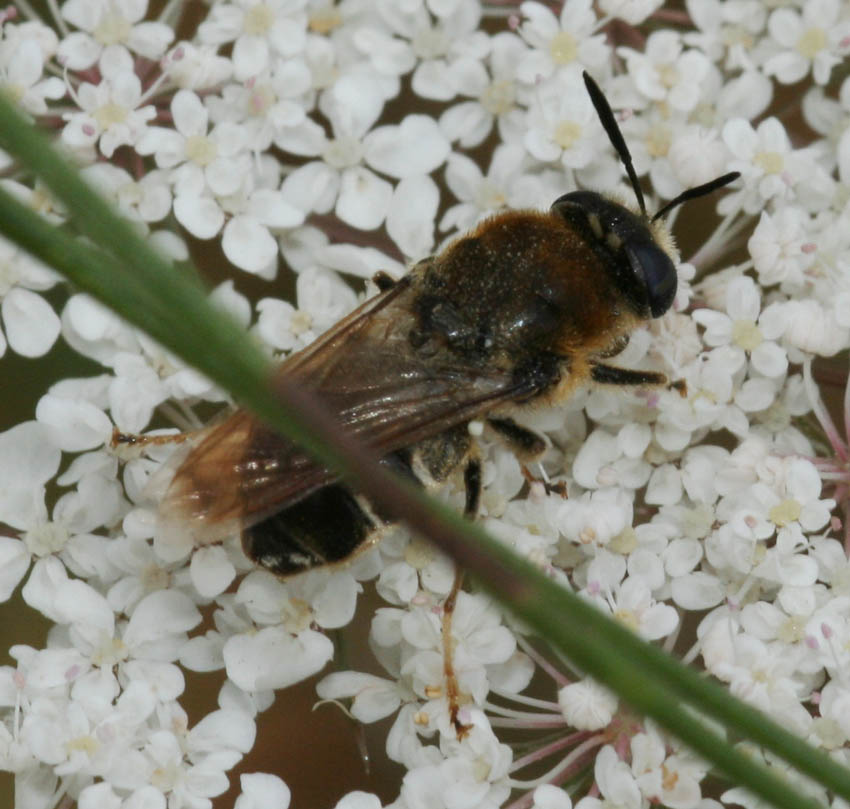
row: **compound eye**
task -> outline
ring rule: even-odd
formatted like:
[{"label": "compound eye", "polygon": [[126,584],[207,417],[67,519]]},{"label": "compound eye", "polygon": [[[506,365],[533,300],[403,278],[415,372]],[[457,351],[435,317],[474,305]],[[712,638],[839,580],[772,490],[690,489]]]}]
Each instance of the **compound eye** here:
[{"label": "compound eye", "polygon": [[672,305],[677,287],[677,276],[674,264],[666,252],[653,243],[625,242],[625,247],[631,265],[638,278],[643,280],[652,317],[656,318],[664,314]]}]

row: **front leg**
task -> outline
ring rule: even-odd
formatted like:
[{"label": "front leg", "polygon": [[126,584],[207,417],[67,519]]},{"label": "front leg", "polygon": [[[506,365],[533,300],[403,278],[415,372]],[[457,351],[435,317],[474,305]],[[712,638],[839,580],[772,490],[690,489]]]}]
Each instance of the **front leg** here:
[{"label": "front leg", "polygon": [[602,363],[593,363],[591,367],[591,377],[594,382],[601,384],[636,387],[645,386],[664,386],[668,385],[668,379],[664,374],[656,372],[622,368],[606,365]]},{"label": "front leg", "polygon": [[537,460],[545,451],[547,447],[545,439],[535,432],[518,424],[512,418],[503,418],[489,417],[486,422],[508,446],[521,461],[530,461]]}]

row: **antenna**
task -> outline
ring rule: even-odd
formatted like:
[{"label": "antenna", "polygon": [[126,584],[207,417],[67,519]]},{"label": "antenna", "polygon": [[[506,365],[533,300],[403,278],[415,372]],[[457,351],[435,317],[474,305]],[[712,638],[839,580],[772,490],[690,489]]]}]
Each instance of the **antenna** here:
[{"label": "antenna", "polygon": [[641,211],[644,216],[648,216],[642,191],[632,162],[632,158],[608,101],[597,84],[585,70],[582,75],[587,89],[600,121],[625,168],[634,191]]},{"label": "antenna", "polygon": [[[582,75],[587,89],[600,121],[625,168],[643,216],[649,218],[646,209],[643,194],[633,165],[631,156],[611,108],[600,88],[585,70]],[[700,186],[686,190],[662,207],[650,220],[654,222],[664,217],[674,208],[687,201],[709,194],[739,178],[741,173],[736,171],[728,173]]]},{"label": "antenna", "polygon": [[740,172],[736,171],[725,174],[719,177],[714,180],[696,187],[686,190],[665,205],[652,217],[651,222],[664,218],[672,209],[685,202],[711,193],[715,190],[732,182],[740,177]]}]

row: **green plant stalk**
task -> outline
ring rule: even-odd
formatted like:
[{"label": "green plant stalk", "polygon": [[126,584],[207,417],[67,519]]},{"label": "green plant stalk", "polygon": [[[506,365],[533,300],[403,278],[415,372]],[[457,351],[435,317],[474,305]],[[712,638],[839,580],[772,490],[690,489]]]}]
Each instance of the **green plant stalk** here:
[{"label": "green plant stalk", "polygon": [[0,98],[0,144],[31,168],[67,206],[76,227],[115,256],[81,243],[49,224],[5,193],[0,193],[0,231],[54,267],[231,392],[261,417],[357,485],[373,501],[436,542],[476,576],[481,583],[584,671],[613,688],[632,706],[655,719],[739,784],[781,808],[815,807],[819,804],[791,789],[785,781],[727,744],[712,728],[677,704],[676,697],[778,755],[825,787],[850,800],[850,772],[720,688],[637,637],[570,592],[559,587],[477,527],[377,467],[373,453],[357,445],[335,427],[333,419],[313,398],[279,380],[273,391],[268,361],[238,326],[210,306],[200,289],[180,275],[103,202],[57,157],[42,135],[34,131],[4,100]]}]

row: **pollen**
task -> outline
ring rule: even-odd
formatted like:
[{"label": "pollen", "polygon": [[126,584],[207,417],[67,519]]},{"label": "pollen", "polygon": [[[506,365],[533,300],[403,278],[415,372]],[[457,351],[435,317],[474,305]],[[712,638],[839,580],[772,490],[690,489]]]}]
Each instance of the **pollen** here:
[{"label": "pollen", "polygon": [[669,127],[661,124],[656,124],[650,128],[645,139],[646,149],[652,157],[665,157],[668,153],[670,148],[672,136]]},{"label": "pollen", "polygon": [[40,524],[25,533],[23,537],[24,543],[29,551],[36,556],[44,557],[62,550],[69,539],[68,529],[60,523],[51,521]]},{"label": "pollen", "polygon": [[185,151],[188,159],[200,166],[205,166],[211,163],[217,156],[217,148],[214,142],[205,136],[201,135],[193,135],[187,138],[185,146]]},{"label": "pollen", "polygon": [[281,614],[281,622],[286,629],[294,635],[298,634],[309,628],[312,621],[312,611],[309,604],[304,600],[296,597],[292,597],[282,605]]},{"label": "pollen", "polygon": [[632,610],[624,609],[617,609],[614,614],[614,617],[621,623],[633,631],[637,632],[639,628],[639,622],[637,616]]},{"label": "pollen", "polygon": [[515,84],[509,80],[497,80],[488,85],[480,95],[479,100],[483,108],[491,114],[496,115],[504,114],[508,112],[513,108],[516,96]]},{"label": "pollen", "polygon": [[739,45],[745,50],[749,50],[754,46],[755,42],[753,35],[742,26],[738,25],[731,25],[723,28],[721,34],[723,43],[728,47]]},{"label": "pollen", "polygon": [[475,196],[475,201],[479,208],[483,210],[490,210],[494,211],[506,206],[507,200],[503,191],[495,184],[486,179],[481,182]]},{"label": "pollen", "polygon": [[113,125],[123,123],[127,116],[127,109],[119,104],[112,103],[108,103],[98,108],[94,113],[94,118],[102,129],[106,129]]},{"label": "pollen", "polygon": [[823,29],[815,27],[806,30],[796,43],[796,49],[805,59],[812,59],[827,46],[827,37],[826,33]]},{"label": "pollen", "polygon": [[662,786],[664,790],[669,791],[674,789],[679,779],[679,776],[678,772],[672,769],[668,769],[666,765],[662,764]]},{"label": "pollen", "polygon": [[336,7],[332,5],[325,5],[312,12],[309,17],[308,26],[311,31],[317,34],[326,35],[339,26],[343,21],[342,15]]},{"label": "pollen", "polygon": [[781,153],[773,151],[758,152],[753,159],[754,164],[763,170],[765,174],[780,174],[784,169],[784,159]]},{"label": "pollen", "polygon": [[296,336],[302,334],[310,329],[313,321],[312,316],[309,312],[302,310],[296,310],[292,315],[290,321],[290,331]]},{"label": "pollen", "polygon": [[781,528],[792,522],[796,521],[800,516],[802,509],[801,505],[796,499],[788,498],[771,508],[768,514],[768,518],[776,525]]},{"label": "pollen", "polygon": [[129,650],[125,643],[119,638],[109,638],[94,651],[91,656],[91,660],[94,665],[106,668],[110,668],[125,660],[129,657]]},{"label": "pollen", "polygon": [[356,165],[359,163],[362,157],[362,147],[357,139],[350,136],[343,136],[330,141],[322,156],[324,161],[334,168],[341,169]]},{"label": "pollen", "polygon": [[415,55],[421,59],[426,60],[439,58],[447,52],[450,42],[449,38],[443,29],[439,27],[426,27],[418,29],[412,38],[411,45]]},{"label": "pollen", "polygon": [[88,735],[79,736],[70,740],[66,744],[66,749],[68,753],[78,752],[82,752],[88,755],[94,754],[99,749],[100,744],[94,736]]},{"label": "pollen", "polygon": [[562,31],[551,40],[549,49],[551,58],[556,64],[563,65],[574,62],[578,54],[577,40],[572,34],[566,31]]},{"label": "pollen", "polygon": [[120,44],[127,41],[132,30],[131,23],[121,15],[113,10],[112,12],[106,14],[94,30],[93,35],[96,41],[105,46]]},{"label": "pollen", "polygon": [[676,86],[680,79],[679,71],[672,65],[668,64],[658,65],[657,71],[659,79],[666,87],[670,88]]},{"label": "pollen", "polygon": [[582,129],[581,125],[573,121],[564,120],[560,122],[555,129],[554,138],[555,143],[565,150],[571,148],[579,139],[582,133]]},{"label": "pollen", "polygon": [[633,528],[630,526],[616,536],[612,538],[607,547],[610,551],[624,555],[628,555],[638,547],[637,535]]},{"label": "pollen", "polygon": [[778,627],[777,634],[777,639],[788,644],[800,642],[805,636],[805,630],[806,622],[797,616],[790,616]]},{"label": "pollen", "polygon": [[23,98],[26,92],[27,88],[23,85],[16,83],[6,83],[3,87],[6,97],[11,101],[17,103]]},{"label": "pollen", "polygon": [[742,319],[734,322],[732,328],[732,341],[738,346],[746,351],[752,351],[760,345],[763,341],[763,337],[758,327],[754,321]]},{"label": "pollen", "polygon": [[244,18],[243,29],[247,34],[259,35],[263,35],[271,29],[275,19],[275,12],[270,6],[264,3],[258,3],[249,9]]}]

